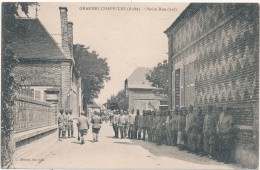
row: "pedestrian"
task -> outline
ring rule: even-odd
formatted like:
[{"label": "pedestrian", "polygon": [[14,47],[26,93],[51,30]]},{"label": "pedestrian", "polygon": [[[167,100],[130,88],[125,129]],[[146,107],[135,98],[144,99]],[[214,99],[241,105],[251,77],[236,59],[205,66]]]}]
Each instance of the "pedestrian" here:
[{"label": "pedestrian", "polygon": [[213,153],[215,148],[216,132],[216,121],[217,121],[216,117],[213,113],[213,108],[212,106],[208,106],[207,113],[204,118],[203,129],[203,145],[204,154],[202,155],[207,155],[208,158],[212,159],[213,157]]},{"label": "pedestrian", "polygon": [[138,137],[139,123],[140,112],[138,108],[137,110],[135,118],[134,127],[134,138],[137,139]]},{"label": "pedestrian", "polygon": [[231,161],[231,152],[233,147],[232,147],[234,140],[233,142],[234,134],[233,121],[233,117],[231,114],[231,108],[227,107],[225,107],[224,106],[223,111],[220,115],[217,125],[217,132],[219,139],[219,149],[218,147],[220,154],[219,161],[224,161],[224,163],[230,163]]},{"label": "pedestrian", "polygon": [[64,137],[62,136],[63,128],[65,128],[64,125],[64,118],[63,113],[64,115],[64,109],[60,109],[60,115],[58,117],[58,133],[59,141],[61,141],[61,137]]},{"label": "pedestrian", "polygon": [[172,146],[176,146],[177,144],[178,129],[177,122],[178,113],[178,109],[175,109],[173,113],[173,115],[170,121],[171,125],[171,142]]},{"label": "pedestrian", "polygon": [[167,138],[166,143],[167,146],[172,145],[172,142],[171,137],[172,139],[171,134],[172,136],[171,131],[171,121],[170,120],[172,119],[172,115],[170,111],[168,109],[166,120],[166,140]]},{"label": "pedestrian", "polygon": [[202,110],[199,106],[197,109],[197,114],[195,115],[194,124],[194,132],[195,136],[194,140],[195,140],[194,142],[196,155],[201,155],[203,152],[203,131],[204,115],[202,114]]},{"label": "pedestrian", "polygon": [[152,131],[151,129],[152,133],[151,132],[152,135],[152,142],[155,143],[156,141],[156,120],[157,116],[156,115],[156,111],[154,111],[156,110],[152,111],[152,126],[151,124],[152,128]]},{"label": "pedestrian", "polygon": [[115,109],[112,121],[112,124],[115,135],[115,136],[113,137],[118,138],[118,111],[116,110]]},{"label": "pedestrian", "polygon": [[186,116],[186,121],[185,132],[187,135],[187,145],[188,153],[193,152],[195,152],[194,143],[194,138],[195,134],[194,136],[193,126],[194,120],[195,118],[193,112],[193,107],[191,104],[188,110],[189,113]]},{"label": "pedestrian", "polygon": [[151,143],[152,139],[152,113],[150,109],[148,112],[147,110],[147,117],[146,115],[147,119],[147,127],[146,128],[148,136],[148,141],[150,141]]},{"label": "pedestrian", "polygon": [[129,114],[129,128],[128,137],[131,139],[135,138],[134,137],[134,129],[135,117],[136,115],[134,113],[134,109],[132,109],[131,112],[131,114]]},{"label": "pedestrian", "polygon": [[167,119],[166,111],[164,110],[162,110],[161,121],[160,119],[161,123],[161,134],[162,132],[161,136],[162,140],[161,138],[162,144],[166,144],[167,137],[166,134],[166,117]]},{"label": "pedestrian", "polygon": [[65,110],[65,114],[63,114],[64,124],[63,132],[62,133],[62,137],[65,138],[66,138],[66,133],[68,129],[68,115],[69,111],[67,110]]},{"label": "pedestrian", "polygon": [[94,114],[91,119],[92,126],[93,142],[98,142],[98,138],[99,132],[101,128],[102,120],[100,116],[99,117],[98,112],[94,112]]},{"label": "pedestrian", "polygon": [[70,137],[74,138],[74,130],[73,123],[72,110],[69,110],[68,119],[68,138],[70,138]]},{"label": "pedestrian", "polygon": [[125,138],[125,125],[127,121],[127,118],[125,114],[123,114],[123,110],[120,110],[120,115],[118,119],[118,125],[120,133],[121,139]]},{"label": "pedestrian", "polygon": [[89,128],[89,124],[88,119],[85,114],[86,113],[82,112],[80,117],[77,118],[77,124],[78,130],[80,137],[80,143],[83,144],[85,143],[85,137],[87,134]]},{"label": "pedestrian", "polygon": [[143,134],[143,136],[142,140],[144,140],[145,142],[146,130],[147,119],[146,116],[146,112],[147,111],[143,110],[143,114],[139,117],[139,124],[138,137],[139,141],[141,138],[141,134]]},{"label": "pedestrian", "polygon": [[124,127],[124,132],[126,139],[128,137],[129,125],[129,112],[128,111],[124,111],[124,114],[126,118],[125,129]]},{"label": "pedestrian", "polygon": [[155,130],[156,140],[156,145],[158,146],[162,144],[162,133],[161,129],[162,131],[161,126],[162,120],[161,122],[162,116],[162,114],[160,110],[156,116],[155,122],[156,126],[156,132]]},{"label": "pedestrian", "polygon": [[185,131],[185,115],[183,114],[184,110],[184,108],[181,108],[180,110],[180,114],[178,114],[177,121],[178,134],[177,139],[177,145],[179,149],[180,150],[184,150],[185,144],[184,146],[185,142],[184,140],[185,134],[184,135]]}]

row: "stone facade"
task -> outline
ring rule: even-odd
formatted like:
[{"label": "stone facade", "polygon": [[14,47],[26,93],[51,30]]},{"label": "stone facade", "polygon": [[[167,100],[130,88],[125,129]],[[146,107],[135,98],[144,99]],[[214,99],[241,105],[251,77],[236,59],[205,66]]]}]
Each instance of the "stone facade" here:
[{"label": "stone facade", "polygon": [[[216,106],[221,105],[227,105],[233,108],[233,114],[237,131],[236,136],[235,150],[233,156],[236,161],[250,167],[257,167],[258,147],[258,128],[259,76],[259,8],[258,4],[206,4],[190,4],[169,28],[164,32],[168,35],[169,57],[169,67],[170,71],[169,76],[169,99],[169,106],[173,109],[179,107],[187,107],[191,104],[197,106],[201,106],[204,110],[207,105],[211,104]],[[251,156],[244,156],[248,154]]]}]

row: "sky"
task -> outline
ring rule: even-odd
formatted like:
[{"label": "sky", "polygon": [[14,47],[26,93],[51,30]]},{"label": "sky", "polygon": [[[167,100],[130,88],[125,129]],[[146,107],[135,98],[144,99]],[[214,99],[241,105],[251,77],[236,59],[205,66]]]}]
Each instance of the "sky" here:
[{"label": "sky", "polygon": [[[84,3],[80,2],[76,3],[69,2],[63,3],[50,2],[46,3],[39,3],[38,12],[38,17],[49,32],[60,45],[61,41],[61,36],[60,19],[59,6],[67,7],[68,11],[68,21],[73,22],[74,33],[73,34],[74,44],[82,44],[90,47],[90,50],[94,50],[103,58],[107,58],[107,61],[110,68],[110,74],[111,80],[105,83],[105,87],[101,91],[98,98],[94,100],[99,104],[105,103],[112,94],[117,94],[118,91],[124,88],[124,82],[137,67],[154,67],[160,62],[168,58],[168,40],[166,34],[164,32],[175,20],[186,7],[187,7],[188,3],[117,3]],[[119,7],[125,10],[110,10],[106,7]],[[96,7],[96,10],[83,10],[83,7]],[[35,18],[36,14],[35,11],[31,9],[30,16]],[[165,8],[166,11],[158,10]],[[132,9],[139,9],[137,11]]]}]

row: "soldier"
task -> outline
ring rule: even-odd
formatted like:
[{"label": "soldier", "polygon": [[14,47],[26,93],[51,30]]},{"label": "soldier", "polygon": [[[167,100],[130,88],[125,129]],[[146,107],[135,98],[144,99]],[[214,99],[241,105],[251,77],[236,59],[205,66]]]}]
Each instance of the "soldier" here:
[{"label": "soldier", "polygon": [[177,136],[178,132],[177,121],[178,113],[178,109],[175,109],[174,113],[173,111],[173,115],[170,121],[171,125],[171,144],[174,146],[178,145],[177,144]]},{"label": "soldier", "polygon": [[134,128],[134,135],[133,135],[136,140],[138,137],[139,124],[139,120],[140,114],[139,113],[139,109],[137,109],[137,112],[135,117]]},{"label": "soldier", "polygon": [[177,144],[180,150],[184,150],[185,148],[185,123],[186,116],[184,114],[185,111],[184,108],[181,108],[180,113],[177,118],[178,135],[177,140]]},{"label": "soldier", "polygon": [[231,109],[229,107],[225,107],[224,106],[223,111],[220,115],[217,125],[217,132],[219,139],[219,150],[220,154],[219,161],[224,161],[224,163],[230,163],[230,159],[233,142],[233,133],[233,117],[230,112],[231,112]]},{"label": "soldier", "polygon": [[89,125],[88,118],[86,117],[84,112],[82,112],[80,117],[78,117],[77,122],[78,132],[79,130],[81,144],[84,144],[85,142],[85,137],[87,134],[89,127]]},{"label": "soldier", "polygon": [[162,120],[161,122],[162,117],[161,119],[162,115],[161,112],[157,112],[159,113],[156,115],[155,123],[156,127],[155,136],[156,134],[156,140],[157,146],[161,145],[162,143],[162,134],[161,129],[162,131],[161,126]]},{"label": "soldier", "polygon": [[129,112],[128,111],[124,111],[124,115],[126,116],[126,120],[127,120],[125,124],[124,133],[125,133],[125,137],[128,137],[129,139],[129,133],[128,135],[129,127]]},{"label": "soldier", "polygon": [[194,144],[194,148],[196,149],[194,149],[197,155],[201,155],[203,152],[203,129],[204,117],[202,113],[202,110],[199,106],[198,109],[196,116],[195,114],[194,125],[194,132],[195,136],[194,141],[195,139]]},{"label": "soldier", "polygon": [[203,146],[204,154],[202,155],[208,155],[208,158],[212,159],[215,144],[216,136],[216,118],[214,114],[213,113],[213,108],[212,106],[208,106],[207,113],[204,118],[203,129],[203,142],[204,148]]},{"label": "soldier", "polygon": [[93,142],[98,142],[98,135],[101,127],[102,121],[101,117],[99,116],[97,112],[94,112],[94,114],[92,118],[91,117],[92,128],[93,138]]},{"label": "soldier", "polygon": [[125,125],[127,121],[127,119],[126,115],[124,115],[122,110],[120,110],[120,115],[118,119],[118,126],[120,131],[121,139],[125,138]]},{"label": "soldier", "polygon": [[68,119],[68,135],[69,139],[70,137],[74,138],[74,133],[73,135],[74,130],[73,123],[72,110],[69,110]]},{"label": "soldier", "polygon": [[166,134],[166,123],[167,113],[164,109],[162,112],[161,121],[161,127],[162,131],[161,129],[162,135],[162,143],[165,144],[166,144],[167,137]]},{"label": "soldier", "polygon": [[62,131],[62,136],[64,139],[66,135],[66,131],[68,130],[68,112],[69,114],[68,110],[65,110],[65,115],[63,114],[64,124],[63,133]]},{"label": "soldier", "polygon": [[114,114],[112,121],[113,129],[115,133],[115,136],[113,137],[118,138],[118,110],[117,112],[115,109]]},{"label": "soldier", "polygon": [[186,115],[186,123],[185,130],[187,137],[187,143],[188,153],[190,152],[194,152],[194,139],[193,141],[194,135],[193,129],[194,117],[195,119],[193,112],[193,107],[191,104],[188,111],[190,112]]},{"label": "soldier", "polygon": [[171,128],[171,123],[172,115],[170,111],[168,111],[166,119],[166,144],[167,146],[172,145],[172,139],[171,141],[172,137]]},{"label": "soldier", "polygon": [[151,120],[152,116],[151,118],[151,112],[149,109],[147,112],[146,119],[147,119],[146,126],[147,124],[146,128],[148,136],[148,141],[151,141],[151,122],[152,124]]},{"label": "soldier", "polygon": [[145,140],[146,132],[147,121],[146,112],[147,111],[143,110],[143,116],[142,114],[139,118],[139,128],[138,135],[138,139],[141,139],[141,134],[143,131],[143,136],[142,140],[146,141]]},{"label": "soldier", "polygon": [[64,126],[64,119],[63,112],[64,114],[64,109],[60,109],[60,115],[58,117],[58,129],[59,141],[61,141],[61,135],[64,136],[62,134]]},{"label": "soldier", "polygon": [[131,139],[135,138],[134,137],[134,128],[135,118],[134,109],[132,109],[131,112],[131,114],[129,114],[129,128],[128,137]]},{"label": "soldier", "polygon": [[152,138],[152,142],[155,143],[156,141],[156,117],[157,119],[156,115],[156,111],[152,111],[152,122],[151,126],[152,126],[151,132]]}]

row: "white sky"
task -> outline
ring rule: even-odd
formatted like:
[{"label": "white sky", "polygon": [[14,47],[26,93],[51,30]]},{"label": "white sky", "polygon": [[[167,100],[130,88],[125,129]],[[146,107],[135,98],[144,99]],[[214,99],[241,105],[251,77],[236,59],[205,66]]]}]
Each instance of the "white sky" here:
[{"label": "white sky", "polygon": [[[38,15],[40,20],[57,42],[60,43],[61,41],[60,35],[52,35],[55,34],[60,34],[60,21],[59,6],[66,6],[68,9],[68,21],[72,21],[74,25],[74,44],[79,43],[90,47],[91,50],[97,51],[100,57],[105,57],[110,67],[110,72],[111,80],[105,84],[105,88],[101,90],[99,98],[95,100],[97,103],[102,104],[113,94],[124,88],[124,80],[138,67],[154,67],[157,63],[167,59],[168,45],[168,41],[167,37],[163,32],[169,27],[185,8],[189,3],[68,3],[58,3],[50,2],[48,3],[40,3]],[[101,6],[112,7],[140,7],[141,11],[113,11],[95,10],[97,11],[80,10],[80,7],[91,7],[103,7]],[[177,11],[148,11],[147,8],[157,8],[162,7],[175,9],[176,7]],[[30,16],[34,17],[36,12],[31,12]]]}]

